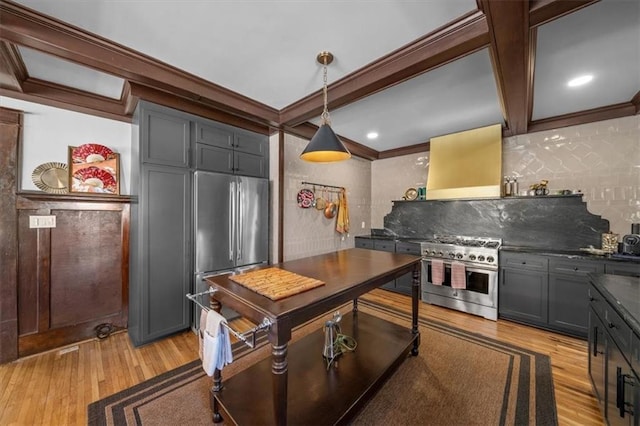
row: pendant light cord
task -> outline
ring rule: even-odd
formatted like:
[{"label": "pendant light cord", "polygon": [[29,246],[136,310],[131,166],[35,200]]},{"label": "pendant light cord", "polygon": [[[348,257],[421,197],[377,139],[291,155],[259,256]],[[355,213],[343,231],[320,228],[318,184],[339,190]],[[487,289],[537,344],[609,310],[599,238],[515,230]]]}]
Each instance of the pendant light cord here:
[{"label": "pendant light cord", "polygon": [[327,76],[327,59],[325,56],[324,60],[323,71],[323,80],[324,84],[323,87],[324,109],[321,115],[322,120],[322,124],[330,125],[330,119],[328,109],[328,99]]}]

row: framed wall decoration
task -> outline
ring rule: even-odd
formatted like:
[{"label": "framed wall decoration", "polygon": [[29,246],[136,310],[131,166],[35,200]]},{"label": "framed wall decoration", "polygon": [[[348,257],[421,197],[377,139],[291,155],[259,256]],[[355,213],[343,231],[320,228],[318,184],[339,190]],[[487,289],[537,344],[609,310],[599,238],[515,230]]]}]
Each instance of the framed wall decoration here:
[{"label": "framed wall decoration", "polygon": [[92,143],[81,145],[77,147],[69,146],[69,180],[69,193],[83,193],[100,194],[119,195],[120,191],[119,184],[119,163],[120,159],[119,154],[114,152],[109,148],[99,144]]}]

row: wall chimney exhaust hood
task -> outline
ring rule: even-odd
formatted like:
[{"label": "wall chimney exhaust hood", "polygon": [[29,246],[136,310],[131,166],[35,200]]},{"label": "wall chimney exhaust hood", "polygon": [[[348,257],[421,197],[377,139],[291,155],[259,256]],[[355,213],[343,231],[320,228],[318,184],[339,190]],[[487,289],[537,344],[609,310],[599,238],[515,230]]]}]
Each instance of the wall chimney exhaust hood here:
[{"label": "wall chimney exhaust hood", "polygon": [[489,126],[433,138],[430,142],[430,160],[426,198],[431,200],[446,199],[460,199],[500,197],[501,193],[502,159],[502,124],[497,124]]}]

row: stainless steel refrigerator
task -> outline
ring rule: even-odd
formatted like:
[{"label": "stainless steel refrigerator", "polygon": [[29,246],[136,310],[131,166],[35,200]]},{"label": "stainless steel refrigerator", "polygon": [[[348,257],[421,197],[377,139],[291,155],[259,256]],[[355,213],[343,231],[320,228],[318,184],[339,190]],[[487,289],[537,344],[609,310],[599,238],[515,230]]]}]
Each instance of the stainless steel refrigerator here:
[{"label": "stainless steel refrigerator", "polygon": [[[255,265],[268,263],[269,197],[269,184],[268,179],[223,174],[210,172],[196,171],[194,175],[194,219],[195,263],[194,292],[200,292],[208,289],[203,279],[209,276],[238,271]],[[200,309],[194,309],[192,328],[199,328]],[[235,312],[223,309],[224,316],[232,317]],[[206,296],[202,296],[202,301],[206,302]]]}]

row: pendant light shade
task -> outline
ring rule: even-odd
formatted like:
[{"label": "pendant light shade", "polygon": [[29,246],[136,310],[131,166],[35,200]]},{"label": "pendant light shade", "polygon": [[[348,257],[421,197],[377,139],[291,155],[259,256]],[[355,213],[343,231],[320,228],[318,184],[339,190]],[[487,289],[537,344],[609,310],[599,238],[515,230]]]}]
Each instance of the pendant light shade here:
[{"label": "pendant light shade", "polygon": [[322,124],[300,156],[301,159],[311,162],[330,162],[346,160],[352,157],[350,153],[328,124]]},{"label": "pendant light shade", "polygon": [[345,160],[351,158],[351,153],[340,140],[331,128],[327,104],[327,65],[333,61],[333,55],[329,52],[323,51],[318,54],[317,61],[323,64],[323,77],[324,83],[323,87],[324,103],[324,109],[321,116],[322,120],[321,125],[309,143],[300,156],[301,159],[311,162],[332,162]]}]

